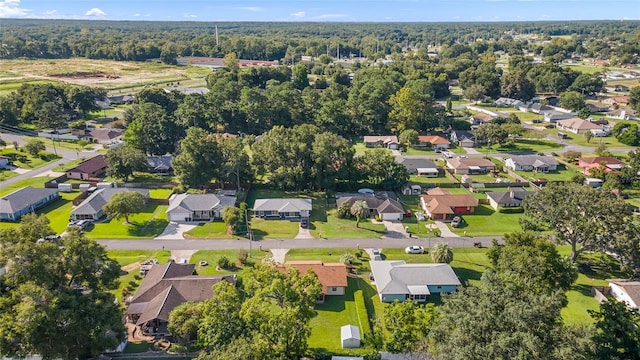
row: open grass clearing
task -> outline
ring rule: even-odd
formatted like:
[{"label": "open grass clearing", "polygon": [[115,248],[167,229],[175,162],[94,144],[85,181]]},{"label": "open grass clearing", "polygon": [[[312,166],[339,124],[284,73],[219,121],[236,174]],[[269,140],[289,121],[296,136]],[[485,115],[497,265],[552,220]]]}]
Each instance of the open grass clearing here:
[{"label": "open grass clearing", "polygon": [[52,153],[46,152],[41,152],[35,156],[28,153],[20,149],[16,149],[12,147],[6,147],[1,149],[0,150],[0,155],[6,156],[13,159],[13,164],[18,167],[25,169],[33,169],[38,168],[61,158]]},{"label": "open grass clearing", "polygon": [[561,166],[563,169],[556,171],[552,171],[545,173],[540,172],[524,171],[515,171],[515,173],[521,176],[526,179],[533,180],[537,179],[542,178],[546,179],[550,181],[569,181],[576,175],[581,174],[573,169],[567,169],[563,166]]},{"label": "open grass clearing", "polygon": [[218,221],[208,222],[200,223],[192,229],[182,234],[186,238],[191,238],[214,239],[229,239],[235,236],[227,234],[227,227],[225,223]]},{"label": "open grass clearing", "polygon": [[[47,147],[52,148],[76,151],[78,152],[90,149],[97,145],[93,143],[89,143],[82,145],[84,143],[78,143],[78,141],[63,140],[55,139],[55,147],[54,144],[54,140],[46,138],[41,137],[37,137],[37,139],[43,142]],[[35,137],[25,136],[21,139],[27,141]]]},{"label": "open grass clearing", "polygon": [[[190,260],[190,263],[196,264],[196,272],[200,275],[238,274],[239,277],[242,277],[242,273],[244,266],[239,262],[238,258],[239,250],[200,250],[193,255]],[[250,260],[253,262],[258,262],[269,253],[265,251],[261,251],[257,248],[252,248]],[[217,268],[218,260],[224,256],[232,263],[236,266],[232,269],[221,269]],[[244,240],[243,243],[247,245],[244,249],[249,253],[249,247],[248,240]],[[201,261],[205,261],[208,264],[204,266],[199,265]]]},{"label": "open grass clearing", "polygon": [[0,169],[0,182],[3,181],[5,181],[18,175],[20,175],[16,172],[11,170],[5,169]]},{"label": "open grass clearing", "polygon": [[150,196],[151,198],[158,199],[168,199],[171,195],[173,193],[173,189],[151,189],[149,190]]},{"label": "open grass clearing", "polygon": [[86,232],[87,237],[95,239],[120,239],[143,238],[152,238],[160,234],[168,224],[165,212],[168,206],[149,203],[141,213],[133,214],[129,217],[129,224],[126,224],[124,219],[112,219],[93,224]]},{"label": "open grass clearing", "polygon": [[24,187],[30,186],[36,188],[44,188],[44,183],[53,178],[49,177],[34,177],[27,179],[23,180],[4,186],[0,189],[0,196],[8,194]]},{"label": "open grass clearing", "polygon": [[453,232],[461,236],[465,234],[468,236],[480,236],[503,235],[503,234],[521,230],[519,223],[519,219],[524,214],[509,214],[501,213],[495,210],[491,206],[482,204],[477,206],[473,214],[466,214],[462,216],[465,220],[461,227],[456,228],[452,228],[448,225]]},{"label": "open grass clearing", "polygon": [[[616,138],[612,136],[602,137],[592,137],[588,143],[586,137],[582,134],[575,134],[570,132],[564,131],[559,132],[564,132],[567,136],[563,142],[572,144],[580,146],[590,147],[597,148],[601,143],[608,147],[627,147],[627,145],[620,143]],[[544,132],[557,136],[558,132],[558,129],[545,129]]]},{"label": "open grass clearing", "polygon": [[455,183],[451,179],[443,175],[442,176],[434,177],[429,177],[414,175],[410,175],[409,178],[409,182],[411,183],[422,184],[450,184]]},{"label": "open grass clearing", "polygon": [[276,220],[252,218],[250,224],[252,233],[255,239],[290,239],[295,237],[298,233],[300,224],[299,221],[293,220]]}]

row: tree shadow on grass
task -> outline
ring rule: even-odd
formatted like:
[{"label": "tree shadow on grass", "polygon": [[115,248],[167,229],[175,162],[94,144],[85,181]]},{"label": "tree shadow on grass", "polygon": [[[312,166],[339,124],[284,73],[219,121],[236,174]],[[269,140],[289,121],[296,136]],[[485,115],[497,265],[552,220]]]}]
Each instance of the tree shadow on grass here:
[{"label": "tree shadow on grass", "polygon": [[488,206],[479,205],[481,206],[477,206],[473,214],[468,214],[471,215],[490,216],[495,213],[495,210],[492,208]]},{"label": "tree shadow on grass", "polygon": [[38,215],[39,214],[46,214],[50,212],[58,209],[64,206],[71,201],[63,198],[60,198],[56,200],[37,210]]},{"label": "tree shadow on grass", "polygon": [[268,233],[262,230],[256,229],[252,229],[253,237],[254,240],[263,240],[268,234]]},{"label": "tree shadow on grass", "polygon": [[479,281],[483,273],[476,270],[475,270],[462,267],[453,267],[454,271],[460,280],[461,284],[468,285],[470,280]]},{"label": "tree shadow on grass", "polygon": [[[359,285],[363,292],[365,305],[367,312],[367,316],[371,319],[376,317],[375,309],[372,298],[375,296],[378,296],[376,289],[367,281],[362,279],[359,281]],[[383,314],[377,314],[380,316]]]},{"label": "tree shadow on grass", "polygon": [[315,309],[318,310],[336,312],[341,312],[345,310],[345,305],[346,297],[345,295],[341,296],[329,295],[325,297],[325,302],[322,304],[316,304]]},{"label": "tree shadow on grass", "polygon": [[153,237],[161,234],[164,229],[168,224],[168,220],[158,219],[152,219],[147,222],[143,224],[135,222],[131,222],[128,226],[127,233],[132,236]]},{"label": "tree shadow on grass", "polygon": [[574,284],[571,288],[571,290],[574,290],[582,294],[583,295],[588,297],[593,296],[592,291],[592,286],[587,285],[583,284]]}]

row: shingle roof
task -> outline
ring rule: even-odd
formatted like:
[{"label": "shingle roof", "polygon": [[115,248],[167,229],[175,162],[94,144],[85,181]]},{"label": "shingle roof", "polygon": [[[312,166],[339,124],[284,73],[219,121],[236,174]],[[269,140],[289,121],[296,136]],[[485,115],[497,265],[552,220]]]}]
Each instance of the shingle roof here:
[{"label": "shingle roof", "polygon": [[520,202],[527,196],[536,193],[533,191],[528,191],[523,188],[510,188],[510,190],[506,192],[487,192],[486,194],[487,198],[494,200],[498,205],[509,203]]},{"label": "shingle roof", "polygon": [[341,205],[347,202],[350,207],[357,201],[365,201],[369,209],[375,209],[380,213],[403,213],[404,211],[403,207],[397,200],[393,199],[371,196],[344,196],[346,197],[341,197],[336,200],[337,207],[343,206]]},{"label": "shingle roof", "polygon": [[450,142],[446,139],[440,136],[434,135],[420,135],[418,138],[420,142],[428,143],[433,144],[450,144]]},{"label": "shingle roof", "polygon": [[98,213],[111,198],[117,193],[127,191],[136,191],[148,198],[149,196],[149,189],[129,188],[105,188],[103,189],[98,189],[78,205],[71,213],[74,214],[94,214]]},{"label": "shingle roof", "polygon": [[473,115],[472,114],[472,118],[476,121],[480,122],[484,122],[484,123],[492,121],[495,117],[491,115],[484,113],[481,112]]},{"label": "shingle roof", "polygon": [[173,156],[171,155],[163,155],[161,156],[147,156],[147,165],[150,169],[158,171],[164,171],[168,170],[172,168],[172,164]]},{"label": "shingle roof", "polygon": [[235,205],[237,198],[234,196],[219,196],[215,194],[179,194],[173,195],[170,199],[168,208],[166,211],[167,214],[174,213],[181,213],[197,211],[221,210],[225,207]]},{"label": "shingle roof", "polygon": [[100,141],[110,141],[122,136],[123,135],[123,131],[122,130],[118,130],[111,128],[95,128],[97,129],[93,129],[90,133],[92,137]]},{"label": "shingle roof", "polygon": [[98,155],[81,163],[74,168],[67,172],[74,173],[85,173],[89,174],[106,168],[107,166],[103,155]]},{"label": "shingle roof", "polygon": [[403,261],[370,261],[370,265],[375,281],[377,289],[380,294],[402,294],[409,293],[409,286],[430,285],[460,285],[460,281],[449,264],[407,264]]},{"label": "shingle roof", "polygon": [[591,130],[602,129],[601,126],[590,122],[583,119],[574,117],[574,118],[565,119],[557,121],[557,124],[560,126],[578,130]]},{"label": "shingle roof", "polygon": [[640,281],[616,280],[610,280],[610,282],[616,285],[624,290],[636,305],[636,306],[640,306]]},{"label": "shingle roof", "polygon": [[364,136],[363,141],[366,143],[374,143],[380,141],[384,143],[398,143],[398,137],[394,135],[385,135],[381,136]]},{"label": "shingle roof", "polygon": [[431,214],[454,214],[453,208],[464,207],[474,207],[478,206],[478,201],[473,195],[459,194],[451,194],[446,190],[439,188],[435,188],[428,191],[426,195],[422,195],[423,201],[427,208],[427,211]]},{"label": "shingle roof", "polygon": [[[327,293],[326,289],[330,287],[347,287],[347,273],[346,266],[341,263],[323,263],[320,261],[289,261],[284,264],[284,267],[292,267],[297,269],[302,275],[310,268],[317,276],[323,288],[322,293],[325,294]],[[279,270],[284,268],[279,266]]]},{"label": "shingle roof", "polygon": [[396,157],[396,161],[401,164],[405,166],[406,168],[411,170],[415,170],[419,168],[436,168],[437,170],[437,165],[433,161],[426,159],[420,159],[406,158],[399,156],[401,157]]},{"label": "shingle roof", "polygon": [[525,165],[537,166],[544,165],[559,165],[555,158],[551,156],[531,155],[520,155],[518,156],[511,156],[512,161],[516,164]]},{"label": "shingle roof", "polygon": [[253,211],[270,211],[287,212],[312,211],[312,199],[282,198],[274,198],[272,199],[256,199],[254,204]]},{"label": "shingle roof", "polygon": [[471,166],[480,166],[490,168],[495,168],[495,164],[488,160],[480,158],[453,158],[447,159],[447,163],[451,168],[458,169],[467,169]]},{"label": "shingle roof", "polygon": [[618,159],[613,157],[603,156],[599,156],[597,157],[583,157],[579,159],[579,162],[585,164],[599,164],[604,163],[614,165],[619,165],[624,163]]},{"label": "shingle roof", "polygon": [[24,209],[58,192],[57,189],[46,189],[35,188],[28,186],[13,192],[0,198],[0,213],[12,214]]}]

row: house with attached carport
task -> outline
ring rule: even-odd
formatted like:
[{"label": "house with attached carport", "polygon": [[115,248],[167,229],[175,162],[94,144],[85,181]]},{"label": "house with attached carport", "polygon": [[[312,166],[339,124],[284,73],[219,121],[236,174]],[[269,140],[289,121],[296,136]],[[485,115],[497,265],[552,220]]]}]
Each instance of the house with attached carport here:
[{"label": "house with attached carport", "polygon": [[518,207],[522,205],[522,202],[526,197],[535,193],[534,191],[528,191],[521,187],[514,187],[505,192],[487,192],[486,195],[490,205],[497,211],[502,207]]},{"label": "house with attached carport", "polygon": [[289,261],[285,262],[284,266],[279,266],[278,270],[282,272],[288,267],[297,269],[300,274],[304,274],[309,270],[313,271],[316,275],[322,287],[322,291],[320,296],[317,301],[319,303],[324,303],[326,299],[326,296],[338,296],[345,295],[347,285],[347,272],[346,265],[342,263],[324,263],[320,261],[309,260],[311,261]]},{"label": "house with attached carport", "polygon": [[433,220],[450,220],[456,215],[473,213],[478,205],[478,201],[473,195],[467,194],[452,194],[445,190],[439,187],[429,190],[428,190],[426,194],[421,196],[420,201],[420,205],[427,215]]},{"label": "house with attached carport", "polygon": [[455,174],[484,174],[488,172],[496,170],[496,165],[489,160],[484,159],[480,158],[451,158],[446,160],[446,168],[453,170]]},{"label": "house with attached carport", "polygon": [[346,204],[351,208],[356,201],[364,201],[366,204],[371,216],[379,216],[381,220],[386,220],[391,221],[398,220],[402,220],[405,212],[401,204],[395,198],[390,196],[385,192],[381,193],[368,195],[360,194],[356,195],[346,194],[336,194],[336,206],[339,208]]},{"label": "house with attached carport", "polygon": [[518,156],[512,156],[505,159],[505,166],[515,171],[527,171],[542,172],[557,171],[558,161],[553,156],[539,155],[520,155]]},{"label": "house with attached carport", "polygon": [[175,194],[170,197],[169,201],[169,205],[166,212],[169,221],[177,222],[206,221],[218,220],[222,219],[222,213],[224,208],[230,206],[234,206],[237,200],[237,196],[231,196],[215,194],[191,194],[186,193],[182,194]]},{"label": "house with attached carport", "polygon": [[438,166],[432,161],[427,159],[418,159],[402,157],[396,157],[397,162],[403,165],[407,168],[407,173],[414,175],[429,177],[438,177],[440,173]]},{"label": "house with attached carport", "polygon": [[597,130],[602,130],[602,126],[580,118],[575,117],[557,121],[557,129],[567,131],[577,134],[583,134],[587,132],[591,132]]},{"label": "house with attached carport", "polygon": [[308,218],[312,210],[312,199],[290,198],[272,198],[270,199],[256,199],[254,205],[253,210],[254,216],[261,218],[272,219],[276,218],[281,219],[293,219]]},{"label": "house with attached carport", "polygon": [[15,191],[0,198],[0,220],[7,221],[17,221],[24,215],[32,212],[59,198],[60,196],[57,189],[41,189],[28,186]]},{"label": "house with attached carport", "polygon": [[410,300],[418,302],[425,302],[431,294],[448,293],[452,293],[456,291],[458,286],[461,284],[457,276],[449,264],[428,264],[424,263],[416,264],[408,264],[404,261],[370,261],[369,263],[379,297],[382,302],[389,303],[397,300],[401,301]]},{"label": "house with attached carport", "polygon": [[111,199],[116,193],[131,191],[140,192],[145,198],[149,198],[149,189],[129,188],[102,188],[95,191],[90,195],[76,207],[71,211],[71,217],[74,221],[83,220],[98,220],[107,215],[103,212],[103,208]]},{"label": "house with attached carport", "polygon": [[165,264],[159,264],[153,265],[143,280],[135,294],[124,300],[128,307],[125,313],[126,321],[140,327],[143,334],[148,335],[168,335],[169,313],[178,306],[187,302],[200,302],[209,299],[214,295],[212,287],[223,280],[235,285],[237,280],[235,275],[219,275],[199,276],[195,274],[195,264],[178,264],[171,261]]}]

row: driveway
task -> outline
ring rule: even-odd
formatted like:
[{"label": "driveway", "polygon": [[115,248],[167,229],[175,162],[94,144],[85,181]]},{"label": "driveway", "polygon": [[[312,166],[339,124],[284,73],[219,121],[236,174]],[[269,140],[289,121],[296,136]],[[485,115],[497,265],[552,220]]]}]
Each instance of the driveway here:
[{"label": "driveway", "polygon": [[406,233],[404,225],[399,221],[389,221],[385,220],[381,222],[385,225],[386,233],[383,237],[384,238],[402,239],[408,237],[408,234]]},{"label": "driveway", "polygon": [[460,237],[460,236],[452,232],[447,225],[447,224],[441,221],[435,221],[435,223],[438,228],[440,232],[440,236],[443,237],[449,237],[447,238],[456,237]]},{"label": "driveway", "polygon": [[311,239],[315,238],[310,234],[310,232],[308,228],[303,228],[299,226],[299,230],[298,234],[293,238],[296,239]]},{"label": "driveway", "polygon": [[170,222],[161,234],[153,239],[158,240],[168,240],[183,239],[183,233],[192,229],[198,225],[196,224],[188,224],[182,223]]}]

